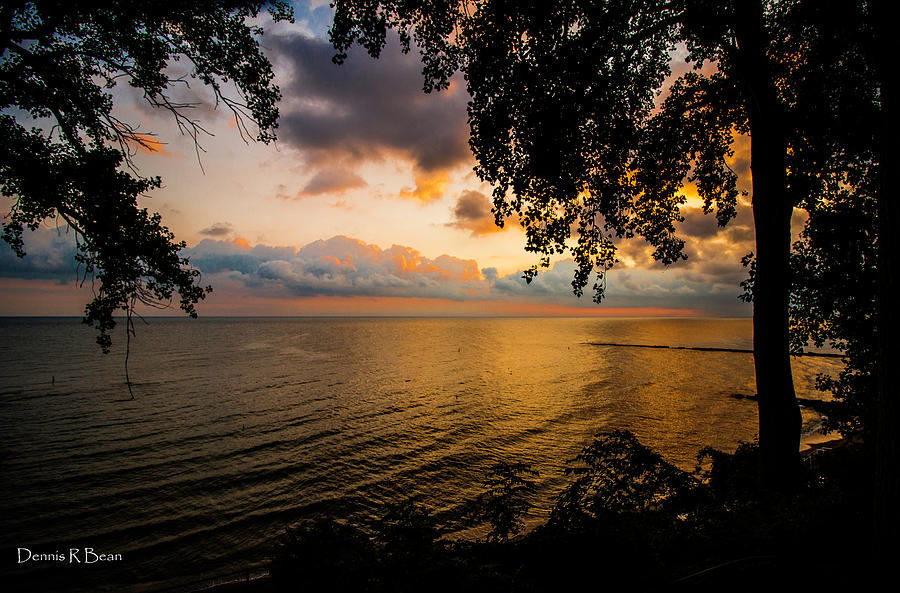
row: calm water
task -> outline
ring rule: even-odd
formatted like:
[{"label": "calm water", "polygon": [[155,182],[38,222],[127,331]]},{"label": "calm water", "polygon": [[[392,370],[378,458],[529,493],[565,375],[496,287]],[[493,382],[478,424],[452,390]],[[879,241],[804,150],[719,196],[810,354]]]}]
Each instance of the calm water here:
[{"label": "calm water", "polygon": [[[529,520],[544,521],[555,494],[565,483],[564,466],[599,429],[628,428],[679,465],[692,467],[697,449],[710,444],[727,450],[756,435],[756,403],[731,396],[755,393],[750,354],[590,346],[595,342],[750,348],[750,320],[518,319],[151,319],[133,341],[130,368],[136,399],[130,400],[124,382],[121,350],[101,357],[92,331],[73,319],[0,320],[3,335],[0,380],[0,569],[17,589],[45,590],[52,579],[64,579],[63,590],[153,590],[262,565],[285,526],[324,512],[364,519],[378,513],[383,504],[417,494],[436,511],[452,509],[475,495],[487,468],[499,460],[530,462],[540,473],[538,503]],[[40,553],[65,553],[71,546],[124,555],[122,562],[73,565],[64,562],[16,563],[18,546]],[[815,372],[838,368],[835,359],[794,360],[798,396],[822,397],[813,390]],[[815,416],[805,414],[808,429],[815,428]]]}]

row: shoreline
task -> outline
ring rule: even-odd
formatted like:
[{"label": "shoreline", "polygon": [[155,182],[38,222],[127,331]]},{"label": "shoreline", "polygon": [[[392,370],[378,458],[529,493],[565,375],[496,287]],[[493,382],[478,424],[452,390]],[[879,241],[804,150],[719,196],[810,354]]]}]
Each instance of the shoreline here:
[{"label": "shoreline", "polygon": [[807,456],[816,454],[819,450],[830,450],[846,446],[852,442],[849,439],[842,437],[836,432],[822,433],[817,432],[801,438],[800,449],[801,456]]}]

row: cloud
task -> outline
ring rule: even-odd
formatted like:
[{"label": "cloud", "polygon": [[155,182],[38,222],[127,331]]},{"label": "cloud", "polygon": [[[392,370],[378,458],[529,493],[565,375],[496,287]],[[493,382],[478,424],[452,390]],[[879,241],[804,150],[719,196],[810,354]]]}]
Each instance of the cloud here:
[{"label": "cloud", "polygon": [[751,188],[752,173],[751,168],[751,141],[748,135],[735,134],[732,148],[735,154],[727,159],[727,163],[739,177],[739,188],[749,192]]},{"label": "cloud", "polygon": [[333,208],[338,209],[349,210],[347,211],[354,210],[356,206],[344,200],[339,200],[329,203],[328,205]]},{"label": "cloud", "polygon": [[353,172],[343,169],[328,168],[318,171],[297,194],[296,198],[308,197],[323,194],[341,194],[351,189],[368,186],[368,184],[359,176]]},{"label": "cloud", "polygon": [[199,234],[212,237],[220,237],[229,235],[234,232],[233,226],[227,222],[218,222],[197,232]]},{"label": "cloud", "polygon": [[494,216],[491,210],[492,205],[490,199],[484,194],[478,191],[464,190],[459,196],[453,211],[453,221],[448,225],[454,227],[471,231],[472,237],[503,230],[496,226]]},{"label": "cloud", "polygon": [[416,187],[412,189],[408,188],[402,189],[398,195],[402,198],[427,203],[440,198],[444,196],[444,191],[449,182],[449,174],[445,171],[437,171],[428,173],[419,173],[414,176]]},{"label": "cloud", "polygon": [[150,134],[136,133],[134,135],[135,139],[131,145],[135,147],[141,152],[149,154],[158,154],[164,156],[173,156],[173,153],[167,150],[164,143],[155,136]]},{"label": "cloud", "polygon": [[276,189],[275,198],[283,200],[290,200],[296,198],[296,194],[291,192],[285,184],[277,184]]},{"label": "cloud", "polygon": [[272,247],[261,245],[251,246],[245,238],[237,238],[233,240],[225,240],[205,239],[192,248],[185,249],[182,253],[191,259],[191,264],[206,273],[236,272],[240,274],[255,275],[262,262],[270,260],[286,259],[294,257],[296,249],[292,247]]},{"label": "cloud", "polygon": [[698,238],[707,238],[716,236],[722,228],[718,226],[715,217],[711,214],[705,214],[701,208],[682,207],[680,211],[681,215],[685,220],[677,224],[678,232]]},{"label": "cloud", "polygon": [[[567,307],[568,314],[582,307],[587,315],[597,312],[588,286],[582,299],[573,296],[571,283],[575,267],[571,260],[557,261],[528,284],[520,270],[504,275],[494,268],[481,269],[476,261],[447,255],[430,258],[410,246],[394,245],[386,249],[349,237],[337,236],[300,247],[253,245],[243,238],[226,239],[208,238],[182,252],[203,275],[202,283],[225,287],[230,299],[287,299],[305,297],[341,297],[395,299],[431,299],[464,303],[507,302],[539,307]],[[634,307],[698,310],[713,314],[746,315],[750,310],[737,300],[739,282],[746,274],[732,253],[716,255],[713,247],[692,265],[676,265],[664,271],[616,266],[607,276],[607,296],[601,308],[622,309],[619,314]],[[43,229],[25,234],[27,257],[19,260],[8,248],[0,249],[0,277],[17,282],[71,283],[77,278],[74,235],[51,229]]]},{"label": "cloud", "polygon": [[[503,276],[494,268],[480,269],[476,261],[444,255],[430,259],[411,247],[396,245],[384,249],[344,235],[316,241],[297,249],[290,247],[251,246],[242,240],[224,241],[205,239],[195,247],[184,252],[204,274],[204,281],[227,281],[230,286],[241,285],[252,294],[279,295],[284,298],[322,296],[443,299],[457,301],[509,301],[552,304],[593,309],[590,285],[584,298],[575,298],[571,284],[576,265],[570,260],[563,260],[544,270],[529,284],[524,280],[522,270]],[[715,266],[726,262],[717,260],[704,268],[673,268],[666,271],[615,268],[607,277],[606,307],[670,307],[738,315],[747,313],[737,299],[738,288],[740,264],[734,261],[719,270]]]},{"label": "cloud", "polygon": [[52,280],[60,284],[72,282],[77,279],[77,266],[74,258],[76,246],[74,233],[66,228],[56,229],[40,228],[34,231],[26,231],[23,236],[26,258],[18,258],[5,242],[0,241],[0,277],[13,278]]},{"label": "cloud", "polygon": [[250,286],[274,284],[280,286],[290,295],[303,296],[323,295],[406,296],[441,298],[462,298],[475,292],[484,292],[490,287],[485,283],[475,260],[464,260],[446,255],[430,259],[410,247],[395,245],[386,250],[343,235],[324,241],[316,241],[299,249],[258,245],[251,248],[234,243],[205,239],[194,248],[185,250],[192,264],[205,273],[226,273]]},{"label": "cloud", "polygon": [[[470,161],[466,115],[467,92],[457,81],[447,91],[424,94],[422,68],[414,52],[403,54],[393,35],[378,60],[371,59],[361,48],[352,48],[344,65],[338,66],[331,61],[335,51],[327,41],[293,33],[267,38],[270,56],[277,66],[285,99],[282,103],[279,136],[282,143],[301,151],[310,164],[332,163],[338,160],[355,164],[392,157],[410,161],[416,174],[433,178],[435,173],[446,171]],[[423,199],[424,191],[410,196]]]}]

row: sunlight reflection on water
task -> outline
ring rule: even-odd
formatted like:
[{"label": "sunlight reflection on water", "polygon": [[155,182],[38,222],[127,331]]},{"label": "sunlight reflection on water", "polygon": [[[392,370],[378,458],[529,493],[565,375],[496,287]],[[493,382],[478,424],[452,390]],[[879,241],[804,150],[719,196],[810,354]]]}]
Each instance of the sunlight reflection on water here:
[{"label": "sunlight reflection on water", "polygon": [[[3,320],[0,442],[3,476],[0,523],[6,550],[19,546],[51,551],[77,545],[126,554],[128,561],[101,574],[40,567],[63,575],[66,590],[83,579],[85,590],[112,582],[111,589],[149,580],[167,584],[260,563],[285,525],[322,512],[365,518],[377,513],[382,504],[418,493],[437,510],[451,509],[474,496],[488,467],[500,460],[528,462],[540,472],[538,502],[530,521],[542,521],[563,483],[563,467],[597,431],[627,427],[669,459],[688,469],[701,446],[712,445],[727,450],[755,436],[756,404],[731,395],[755,393],[750,354],[592,346],[590,342],[750,348],[750,320],[592,319],[154,319],[134,339],[130,369],[136,400],[131,401],[124,386],[121,351],[101,357],[90,330],[71,319]],[[838,368],[836,360],[802,359],[794,362],[798,395],[822,398],[812,388],[816,372]]]}]

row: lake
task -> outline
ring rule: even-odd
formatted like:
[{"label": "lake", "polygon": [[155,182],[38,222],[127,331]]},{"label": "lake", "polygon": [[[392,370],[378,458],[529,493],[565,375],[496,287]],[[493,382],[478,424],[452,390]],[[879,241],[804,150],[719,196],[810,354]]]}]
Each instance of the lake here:
[{"label": "lake", "polygon": [[[132,338],[129,369],[135,399],[129,396],[124,377],[124,335],[116,333],[113,354],[102,356],[91,329],[70,318],[0,319],[3,335],[0,381],[0,533],[3,540],[3,579],[21,589],[158,591],[239,571],[260,571],[284,527],[323,513],[363,521],[379,514],[385,503],[417,495],[436,512],[455,509],[476,495],[488,468],[498,461],[527,462],[540,473],[531,526],[545,520],[555,496],[568,481],[564,467],[598,431],[627,428],[675,464],[691,469],[698,450],[708,444],[727,451],[756,435],[756,402],[733,396],[755,394],[752,355],[738,352],[633,348],[591,345],[597,342],[737,349],[751,349],[750,319],[400,318],[288,318],[148,319]],[[839,370],[840,360],[806,357],[793,360],[797,392],[802,397],[825,399],[814,390],[815,374]],[[116,554],[121,558],[87,564],[69,563],[68,549]],[[49,559],[17,563],[18,547]],[[804,410],[805,432],[817,429],[817,415]]]}]

